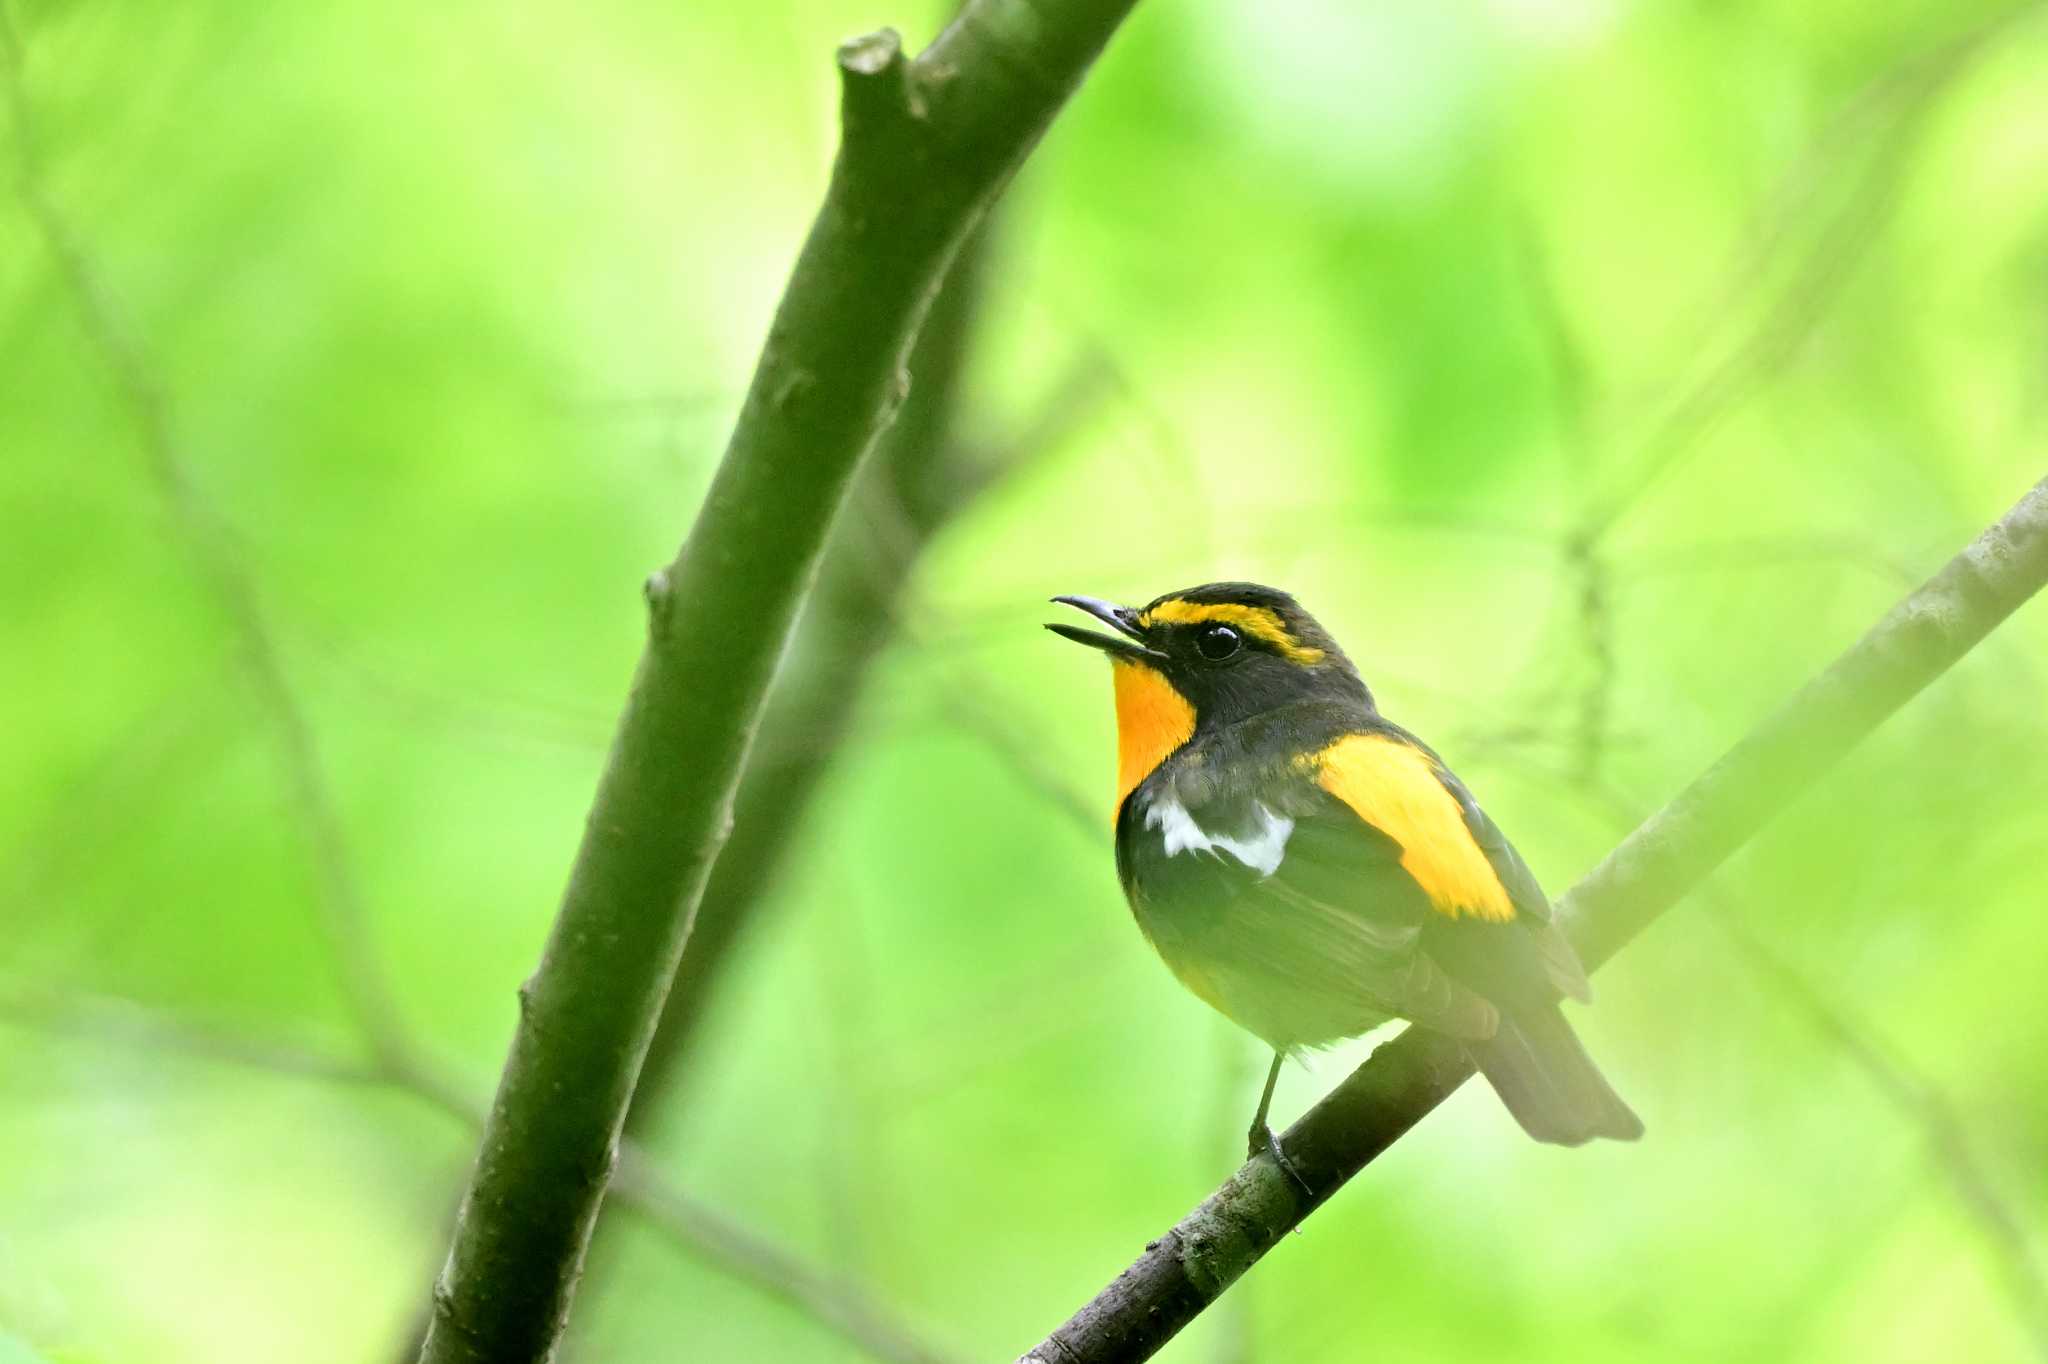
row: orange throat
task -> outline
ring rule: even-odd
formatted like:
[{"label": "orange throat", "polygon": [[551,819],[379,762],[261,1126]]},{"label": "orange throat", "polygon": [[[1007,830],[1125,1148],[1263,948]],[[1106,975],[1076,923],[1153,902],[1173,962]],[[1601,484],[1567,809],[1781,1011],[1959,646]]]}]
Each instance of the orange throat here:
[{"label": "orange throat", "polygon": [[1161,673],[1147,664],[1121,658],[1111,658],[1118,732],[1118,787],[1116,808],[1119,812],[1128,796],[1154,769],[1193,735],[1196,718],[1194,708]]}]

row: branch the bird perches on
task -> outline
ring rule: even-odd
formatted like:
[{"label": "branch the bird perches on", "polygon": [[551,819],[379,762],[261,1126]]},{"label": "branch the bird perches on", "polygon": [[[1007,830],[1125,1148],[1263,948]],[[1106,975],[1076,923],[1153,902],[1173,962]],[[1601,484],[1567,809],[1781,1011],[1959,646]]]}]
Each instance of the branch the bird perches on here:
[{"label": "branch the bird perches on", "polygon": [[[1604,962],[1692,889],[1884,720],[1956,662],[2048,582],[2048,479],[2043,479],[2007,512],[1632,834],[1560,900],[1560,910],[1589,969]],[[1020,1359],[1019,1364],[1125,1364],[1150,1358],[1297,1225],[1468,1079],[1474,1070],[1460,1043],[1412,1027],[1384,1045],[1281,1137],[1281,1149],[1314,1194],[1311,1198],[1266,1153],[1252,1159],[1063,1325]]]}]

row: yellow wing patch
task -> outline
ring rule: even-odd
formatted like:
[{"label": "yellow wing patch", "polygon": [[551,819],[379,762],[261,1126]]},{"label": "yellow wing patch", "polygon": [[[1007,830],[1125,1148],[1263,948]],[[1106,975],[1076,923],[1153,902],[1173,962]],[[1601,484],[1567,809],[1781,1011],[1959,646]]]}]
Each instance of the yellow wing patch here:
[{"label": "yellow wing patch", "polygon": [[1233,603],[1198,603],[1173,597],[1138,616],[1139,627],[1147,628],[1156,623],[1189,624],[1215,621],[1233,625],[1265,641],[1293,663],[1308,666],[1320,663],[1326,656],[1325,650],[1302,644],[1293,637],[1278,613],[1269,608]]},{"label": "yellow wing patch", "polygon": [[1386,735],[1352,733],[1308,759],[1320,786],[1352,809],[1362,819],[1402,845],[1401,867],[1422,887],[1437,910],[1453,918],[1468,916],[1495,922],[1510,922],[1516,915],[1510,896],[1466,825],[1459,804],[1438,777],[1428,754]]},{"label": "yellow wing patch", "polygon": [[1197,718],[1193,705],[1158,670],[1134,660],[1111,656],[1118,734],[1118,788],[1115,808],[1120,811],[1125,799],[1154,769],[1192,736]]}]

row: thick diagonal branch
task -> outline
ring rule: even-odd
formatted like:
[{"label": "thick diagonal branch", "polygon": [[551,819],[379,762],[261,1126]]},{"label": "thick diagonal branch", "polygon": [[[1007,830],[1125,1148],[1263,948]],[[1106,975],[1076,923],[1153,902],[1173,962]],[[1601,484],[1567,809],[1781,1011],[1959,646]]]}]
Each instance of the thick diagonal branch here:
[{"label": "thick diagonal branch", "polygon": [[613,1162],[621,1124],[705,881],[729,829],[734,789],[769,686],[851,477],[902,401],[904,357],[957,250],[1136,0],[977,0],[913,62],[885,32],[841,48],[843,140],[826,196],[782,299],[727,451],[682,551],[649,581],[650,632],[540,969],[521,991],[521,1016],[457,1225],[421,1358],[427,1363],[543,1361],[558,1341]]},{"label": "thick diagonal branch", "polygon": [[734,830],[710,876],[639,1086],[629,1130],[650,1116],[674,1078],[692,1062],[693,1039],[711,1001],[713,986],[776,881],[813,795],[851,725],[873,664],[893,638],[891,624],[923,549],[962,507],[958,464],[964,449],[954,430],[961,378],[978,312],[987,230],[964,248],[948,275],[908,361],[911,393],[853,489],[847,513],[835,527],[785,668],[776,679],[736,796]]},{"label": "thick diagonal branch", "polygon": [[1019,427],[992,435],[961,417],[962,375],[975,344],[982,279],[989,271],[991,221],[963,251],[936,300],[910,359],[911,395],[849,495],[848,508],[836,525],[785,666],[778,674],[738,788],[733,833],[712,871],[640,1081],[627,1131],[643,1130],[671,1102],[702,1055],[697,1035],[737,954],[759,929],[817,790],[845,748],[877,664],[892,645],[919,643],[910,591],[928,551],[949,528],[1004,482],[1058,448],[1097,413],[1110,391],[1111,373],[1096,350],[1078,352]]},{"label": "thick diagonal branch", "polygon": [[[2019,605],[2048,585],[2048,480],[2041,482],[1995,523],[1620,845],[1565,897],[1560,907],[1589,966],[1602,963],[1692,889],[1876,727],[1970,650]],[[1251,1161],[1026,1357],[1028,1364],[1124,1364],[1149,1358],[1320,1204],[1416,1124],[1472,1074],[1472,1065],[1458,1043],[1413,1027],[1382,1047],[1282,1137],[1284,1154],[1317,1194],[1308,1198],[1265,1154]]]}]

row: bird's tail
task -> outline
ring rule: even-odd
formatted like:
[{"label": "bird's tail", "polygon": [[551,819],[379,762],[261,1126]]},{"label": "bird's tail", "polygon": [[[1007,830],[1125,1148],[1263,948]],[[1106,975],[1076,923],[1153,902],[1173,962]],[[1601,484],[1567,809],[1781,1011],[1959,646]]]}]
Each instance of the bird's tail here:
[{"label": "bird's tail", "polygon": [[1596,1136],[1625,1141],[1639,1138],[1644,1130],[1640,1119],[1607,1083],[1555,1003],[1504,1014],[1493,1038],[1468,1044],[1476,1062],[1516,1120],[1532,1138],[1545,1142],[1575,1147]]}]

